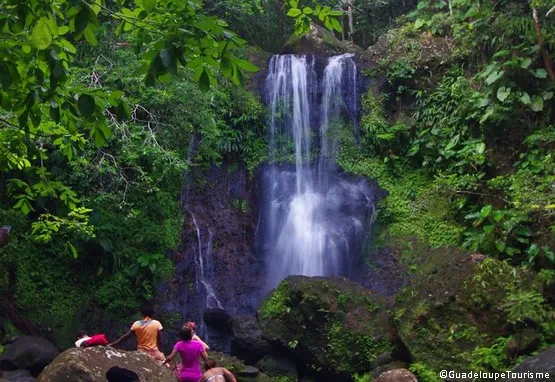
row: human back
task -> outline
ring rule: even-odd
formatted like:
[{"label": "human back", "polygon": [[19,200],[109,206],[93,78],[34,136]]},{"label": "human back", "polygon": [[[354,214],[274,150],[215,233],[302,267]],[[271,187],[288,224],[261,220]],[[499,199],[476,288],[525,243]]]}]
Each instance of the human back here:
[{"label": "human back", "polygon": [[209,358],[205,363],[206,369],[207,369],[202,376],[200,382],[237,382],[235,376],[227,369],[223,367],[217,367],[215,362]]},{"label": "human back", "polygon": [[137,338],[137,348],[140,350],[153,350],[158,349],[157,345],[158,341],[158,334],[161,329],[162,331],[162,325],[158,320],[152,319],[149,317],[145,317],[144,319],[136,321],[132,325],[131,329],[135,334]]},{"label": "human back", "polygon": [[189,327],[182,327],[179,331],[179,335],[181,340],[176,343],[170,355],[166,359],[165,363],[172,361],[178,353],[181,358],[181,365],[178,377],[180,382],[199,382],[202,376],[202,372],[200,364],[200,360],[201,356],[206,362],[208,358],[204,347],[201,342],[192,339],[193,337],[193,330]]},{"label": "human back", "polygon": [[199,359],[200,354],[205,351],[201,343],[197,341],[190,339],[192,340],[180,341],[175,345],[175,350],[180,354],[181,360],[181,371],[192,372],[196,374],[201,373],[201,369]]}]

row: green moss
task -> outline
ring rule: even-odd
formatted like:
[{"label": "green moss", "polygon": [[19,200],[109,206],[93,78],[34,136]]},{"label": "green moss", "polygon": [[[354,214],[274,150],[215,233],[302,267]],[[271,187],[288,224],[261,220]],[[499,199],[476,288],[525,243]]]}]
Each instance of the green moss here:
[{"label": "green moss", "polygon": [[259,310],[259,314],[260,318],[265,319],[271,319],[279,316],[290,311],[289,302],[290,304],[290,299],[288,295],[288,285],[286,279],[279,284],[279,285],[262,304]]},{"label": "green moss", "polygon": [[[413,245],[413,259],[420,259],[408,285],[398,294],[396,305],[392,314],[397,325],[399,335],[408,349],[415,362],[423,363],[436,371],[447,368],[464,370],[488,357],[489,352],[499,352],[499,344],[495,345],[498,338],[509,335],[519,327],[514,322],[535,320],[537,326],[548,313],[539,293],[529,292],[532,284],[529,273],[497,260],[466,254],[456,249],[427,250],[423,246]],[[522,302],[516,309],[514,301]],[[503,367],[510,367],[506,362]]]},{"label": "green moss", "polygon": [[370,332],[356,333],[346,328],[342,322],[333,320],[328,324],[327,335],[328,341],[325,350],[328,358],[334,360],[334,369],[342,373],[348,374],[354,370],[365,370],[371,365],[380,354],[394,350],[390,341],[375,332]]},{"label": "green moss", "polygon": [[[369,367],[380,354],[393,350],[392,337],[393,329],[384,307],[384,302],[356,283],[344,278],[313,278],[294,276],[288,278],[267,298],[259,312],[259,318],[263,335],[285,352],[312,368],[316,373],[330,373],[334,375],[351,376],[356,372],[363,373],[368,371]],[[274,314],[268,314],[268,306],[275,307],[269,311]]]},{"label": "green moss", "polygon": [[368,177],[376,181],[381,188],[387,191],[388,195],[378,206],[378,232],[376,245],[388,243],[399,244],[406,243],[408,237],[415,237],[434,248],[460,245],[463,227],[456,223],[452,211],[448,198],[437,183],[425,171],[411,169],[401,164],[393,169],[382,161],[376,158],[364,158],[348,155],[340,155],[339,162],[345,171],[355,174]]}]

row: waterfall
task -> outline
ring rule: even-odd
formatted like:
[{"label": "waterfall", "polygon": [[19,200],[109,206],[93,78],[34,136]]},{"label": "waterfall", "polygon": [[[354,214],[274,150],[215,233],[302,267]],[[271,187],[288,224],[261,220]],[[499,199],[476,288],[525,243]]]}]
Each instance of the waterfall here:
[{"label": "waterfall", "polygon": [[[259,232],[261,248],[267,259],[267,288],[273,288],[287,275],[321,276],[326,275],[345,275],[349,273],[353,257],[360,253],[365,236],[364,226],[373,204],[372,189],[366,180],[351,179],[336,170],[335,157],[339,142],[336,134],[330,134],[334,126],[349,126],[354,137],[358,136],[358,114],[357,69],[351,54],[329,57],[320,82],[315,69],[315,57],[287,55],[272,56],[266,81],[266,99],[270,109],[269,126],[269,150],[271,163],[263,170],[262,187],[263,197]],[[294,167],[286,164],[294,161]]]},{"label": "waterfall", "polygon": [[213,272],[212,249],[212,240],[213,236],[212,232],[208,229],[208,239],[206,249],[206,255],[203,255],[203,251],[201,231],[196,219],[195,215],[191,212],[192,219],[197,232],[198,248],[198,252],[195,261],[197,266],[196,279],[196,288],[199,293],[202,292],[200,287],[201,285],[206,297],[206,303],[205,308],[216,308],[223,309],[222,305],[218,299],[210,282]]}]

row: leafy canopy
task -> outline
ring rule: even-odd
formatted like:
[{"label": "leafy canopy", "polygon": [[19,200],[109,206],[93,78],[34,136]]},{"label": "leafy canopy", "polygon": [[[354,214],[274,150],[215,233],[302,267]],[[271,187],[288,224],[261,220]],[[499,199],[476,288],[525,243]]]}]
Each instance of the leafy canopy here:
[{"label": "leafy canopy", "polygon": [[32,0],[23,2],[18,0],[1,0],[0,5],[0,27],[2,34],[0,51],[0,175],[7,183],[6,193],[0,200],[25,214],[36,214],[33,231],[43,241],[49,241],[50,233],[60,231],[64,227],[71,232],[89,236],[93,234],[88,225],[87,214],[91,211],[83,207],[78,195],[52,175],[51,169],[55,163],[60,167],[83,151],[90,141],[97,147],[103,146],[112,133],[110,125],[117,120],[128,117],[129,111],[123,92],[94,88],[81,81],[72,80],[72,70],[77,50],[76,43],[97,45],[97,31],[102,23],[110,19],[117,24],[117,32],[133,44],[143,64],[136,74],[143,73],[146,85],[153,85],[158,78],[163,81],[176,72],[179,65],[191,70],[201,89],[206,90],[213,84],[218,72],[238,85],[243,81],[243,71],[252,72],[257,71],[257,66],[232,54],[231,48],[241,46],[246,42],[227,29],[225,21],[203,14],[201,1],[144,0],[108,2],[101,0]]}]

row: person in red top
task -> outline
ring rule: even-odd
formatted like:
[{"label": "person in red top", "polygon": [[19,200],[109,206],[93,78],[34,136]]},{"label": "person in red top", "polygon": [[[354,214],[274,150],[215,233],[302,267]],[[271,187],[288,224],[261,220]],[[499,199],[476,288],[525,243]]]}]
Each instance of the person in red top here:
[{"label": "person in red top", "polygon": [[133,334],[135,334],[137,341],[137,350],[145,352],[160,362],[165,362],[165,355],[160,351],[161,343],[160,332],[164,329],[159,321],[151,318],[154,315],[153,306],[146,304],[141,307],[142,319],[134,322],[128,332],[109,345],[110,346],[117,346],[119,343],[128,338]]}]

